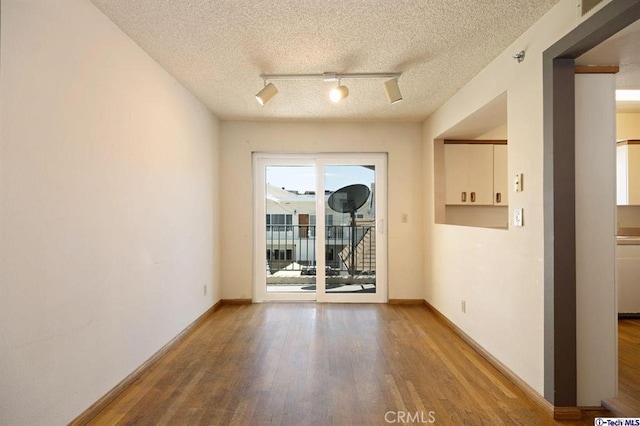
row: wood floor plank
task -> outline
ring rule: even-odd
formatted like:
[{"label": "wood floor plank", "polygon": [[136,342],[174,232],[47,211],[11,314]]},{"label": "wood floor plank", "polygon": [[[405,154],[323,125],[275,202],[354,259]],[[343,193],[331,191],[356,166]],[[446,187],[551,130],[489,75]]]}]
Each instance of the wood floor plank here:
[{"label": "wood floor plank", "polygon": [[[429,310],[420,305],[363,305],[296,303],[265,304],[224,306],[208,318],[92,420],[90,424],[132,424],[255,425],[259,424],[314,425],[385,424],[385,420],[400,423],[400,416],[413,422],[433,416],[438,424],[546,425],[557,423],[512,383],[471,348]],[[593,424],[593,418],[581,421],[557,424],[576,425]]]},{"label": "wood floor plank", "polygon": [[619,416],[630,417],[640,417],[640,319],[634,318],[618,319],[618,394],[616,398],[611,398],[605,401],[607,407]]}]

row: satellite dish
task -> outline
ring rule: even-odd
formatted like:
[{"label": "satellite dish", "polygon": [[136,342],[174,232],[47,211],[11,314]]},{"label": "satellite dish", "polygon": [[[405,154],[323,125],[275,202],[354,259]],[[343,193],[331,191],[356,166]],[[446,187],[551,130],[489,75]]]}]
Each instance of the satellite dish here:
[{"label": "satellite dish", "polygon": [[356,211],[363,206],[369,197],[370,191],[366,185],[360,184],[353,184],[339,189],[331,194],[328,199],[328,204],[331,209],[337,212],[355,214]]},{"label": "satellite dish", "polygon": [[350,256],[351,257],[350,272],[351,276],[355,276],[356,266],[355,258],[356,236],[356,211],[363,206],[369,197],[370,191],[366,185],[360,184],[353,184],[339,189],[330,195],[328,199],[328,204],[331,209],[337,212],[350,214],[351,221],[350,226],[351,245]]}]

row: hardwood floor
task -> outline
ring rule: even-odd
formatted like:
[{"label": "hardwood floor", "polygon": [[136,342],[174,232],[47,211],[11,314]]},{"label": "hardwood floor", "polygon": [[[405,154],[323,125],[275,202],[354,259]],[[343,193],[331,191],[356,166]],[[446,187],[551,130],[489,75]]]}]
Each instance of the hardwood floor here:
[{"label": "hardwood floor", "polygon": [[640,417],[640,319],[620,319],[618,322],[618,397],[605,401],[607,407],[620,416],[633,417]]},{"label": "hardwood floor", "polygon": [[437,424],[501,424],[540,425],[544,424],[593,425],[593,417],[579,422],[555,422],[539,407],[467,345],[430,311],[419,305],[362,305],[295,303],[224,306],[213,314],[120,395],[90,422],[97,425],[136,424],[250,425],[258,424],[303,425],[381,425],[391,422],[403,424],[427,422],[433,418]]}]

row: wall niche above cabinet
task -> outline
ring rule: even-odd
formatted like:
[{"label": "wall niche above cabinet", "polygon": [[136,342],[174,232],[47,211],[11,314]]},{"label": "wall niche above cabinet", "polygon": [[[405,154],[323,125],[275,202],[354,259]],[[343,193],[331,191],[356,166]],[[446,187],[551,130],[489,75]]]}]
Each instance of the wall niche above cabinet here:
[{"label": "wall niche above cabinet", "polygon": [[435,223],[440,224],[500,229],[509,229],[509,207],[508,136],[507,93],[504,92],[480,107],[445,130],[433,141],[434,181],[434,215]]},{"label": "wall niche above cabinet", "polygon": [[508,141],[494,139],[456,140],[444,139],[435,141],[434,160],[437,164],[435,180],[436,223],[455,225],[503,229],[508,229]]}]

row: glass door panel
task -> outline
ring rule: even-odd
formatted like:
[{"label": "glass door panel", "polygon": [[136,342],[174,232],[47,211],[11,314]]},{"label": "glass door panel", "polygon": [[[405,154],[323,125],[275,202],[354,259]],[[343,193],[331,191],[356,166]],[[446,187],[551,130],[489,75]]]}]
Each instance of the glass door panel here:
[{"label": "glass door panel", "polygon": [[266,238],[265,242],[266,270],[266,293],[316,293],[316,271],[315,226],[310,219],[315,217],[316,207],[316,172],[314,166],[276,165],[267,165],[265,169],[265,208]]},{"label": "glass door panel", "polygon": [[317,191],[316,166],[313,157],[294,155],[278,155],[255,153],[253,157],[253,290],[252,301],[257,302],[276,300],[298,300],[311,301],[316,300],[316,279],[315,275],[317,250],[315,232],[311,217],[316,214],[317,204],[315,195]]},{"label": "glass door panel", "polygon": [[326,293],[344,294],[349,293],[376,293],[376,180],[375,165],[353,165],[327,165],[324,169],[325,191],[328,196],[325,208],[326,243],[325,248],[326,267],[325,288]]}]

